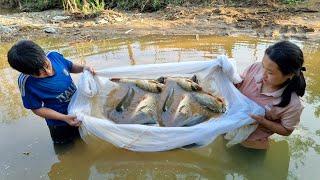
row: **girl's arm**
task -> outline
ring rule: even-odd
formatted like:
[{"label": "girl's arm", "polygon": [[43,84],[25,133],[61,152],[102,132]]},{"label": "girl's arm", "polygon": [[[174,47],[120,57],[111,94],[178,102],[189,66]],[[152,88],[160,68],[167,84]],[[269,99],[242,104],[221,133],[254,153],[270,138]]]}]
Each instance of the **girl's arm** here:
[{"label": "girl's arm", "polygon": [[95,71],[94,68],[88,66],[84,66],[76,64],[73,64],[72,66],[71,73],[80,73],[84,71],[82,70],[86,70],[90,71],[93,75],[95,75]]},{"label": "girl's arm", "polygon": [[252,119],[253,118],[255,120],[264,127],[274,132],[275,133],[285,136],[289,136],[292,132],[292,130],[289,130],[287,129],[279,123],[274,122],[269,120],[262,116],[252,115],[250,115]]},{"label": "girl's arm", "polygon": [[37,109],[33,109],[32,112],[37,115],[44,118],[49,119],[53,119],[57,120],[64,121],[70,125],[73,126],[78,126],[82,123],[76,119],[76,116],[66,115],[58,112],[49,108],[42,107],[42,108]]}]

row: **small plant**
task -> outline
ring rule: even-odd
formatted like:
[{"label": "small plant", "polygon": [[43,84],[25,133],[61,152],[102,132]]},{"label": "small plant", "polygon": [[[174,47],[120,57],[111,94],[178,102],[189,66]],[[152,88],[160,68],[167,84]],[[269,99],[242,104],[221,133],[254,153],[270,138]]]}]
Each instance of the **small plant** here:
[{"label": "small plant", "polygon": [[85,18],[87,17],[91,17],[99,15],[104,9],[105,5],[103,0],[63,0],[63,6],[65,10],[71,13],[76,14],[81,17]]}]

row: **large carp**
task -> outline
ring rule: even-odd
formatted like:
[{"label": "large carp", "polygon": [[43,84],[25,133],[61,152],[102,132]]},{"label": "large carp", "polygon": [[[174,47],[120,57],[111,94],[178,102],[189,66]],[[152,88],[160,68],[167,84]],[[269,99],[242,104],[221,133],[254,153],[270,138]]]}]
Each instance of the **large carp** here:
[{"label": "large carp", "polygon": [[[165,87],[163,90],[160,101],[162,110],[161,115],[159,120],[159,124],[163,126],[177,126],[175,127],[184,126],[191,126],[205,121],[213,117],[217,117],[226,111],[226,107],[225,103],[222,98],[212,95],[203,91],[201,87],[199,88],[195,88],[194,84],[180,78],[166,78],[165,83]],[[181,84],[182,81],[185,84]]]},{"label": "large carp", "polygon": [[216,117],[225,112],[226,108],[225,102],[222,98],[210,94],[204,91],[198,83],[196,76],[191,78],[175,77],[162,77],[155,80],[116,78],[110,79],[116,84],[116,88],[111,91],[108,96],[104,108],[104,113],[106,117],[119,124],[154,124],[158,123],[161,126],[175,127],[186,126],[191,126],[205,121],[211,118]]},{"label": "large carp", "polygon": [[161,86],[154,82],[143,80],[139,80],[135,81],[132,79],[124,79],[118,80],[117,78],[116,83],[116,87],[108,94],[105,106],[104,107],[104,115],[116,123],[121,124],[153,124],[157,123],[158,115],[157,108],[157,100],[160,96],[160,92]]}]

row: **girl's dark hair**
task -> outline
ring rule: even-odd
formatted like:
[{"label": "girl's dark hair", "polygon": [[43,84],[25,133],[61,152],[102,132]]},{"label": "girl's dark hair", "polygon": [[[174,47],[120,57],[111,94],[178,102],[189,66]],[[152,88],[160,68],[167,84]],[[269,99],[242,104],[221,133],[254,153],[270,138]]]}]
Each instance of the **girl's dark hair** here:
[{"label": "girl's dark hair", "polygon": [[288,105],[291,99],[291,95],[294,91],[298,96],[302,97],[305,93],[306,84],[304,76],[302,72],[306,69],[303,67],[304,59],[302,50],[295,44],[288,41],[281,41],[268,47],[265,52],[271,60],[277,64],[279,68],[283,75],[287,75],[293,73],[294,75],[292,79],[285,82],[287,86],[281,96],[281,102],[276,106],[283,107]]},{"label": "girl's dark hair", "polygon": [[35,43],[29,40],[23,40],[16,43],[16,44],[12,46],[7,55],[8,61],[11,67],[22,73],[30,75],[38,75],[40,74],[40,70],[44,69],[46,57],[45,53],[41,47]]}]

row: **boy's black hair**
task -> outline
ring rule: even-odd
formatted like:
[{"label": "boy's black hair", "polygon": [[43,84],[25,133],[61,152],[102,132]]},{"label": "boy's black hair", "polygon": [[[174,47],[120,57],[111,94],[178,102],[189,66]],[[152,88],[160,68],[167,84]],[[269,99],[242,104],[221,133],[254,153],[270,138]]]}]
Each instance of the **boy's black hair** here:
[{"label": "boy's black hair", "polygon": [[43,49],[38,45],[32,41],[28,40],[21,40],[11,47],[11,49],[9,50],[7,55],[8,61],[11,67],[24,74],[33,75],[39,75],[41,70],[45,68],[46,55]]},{"label": "boy's black hair", "polygon": [[268,47],[265,52],[271,60],[277,64],[279,68],[283,75],[294,74],[292,79],[285,82],[287,86],[281,96],[281,102],[276,106],[283,107],[287,106],[290,102],[292,93],[295,92],[298,96],[302,97],[305,92],[306,84],[304,76],[302,71],[306,71],[304,67],[302,67],[304,62],[304,58],[302,50],[295,44],[288,41],[281,41]]}]

